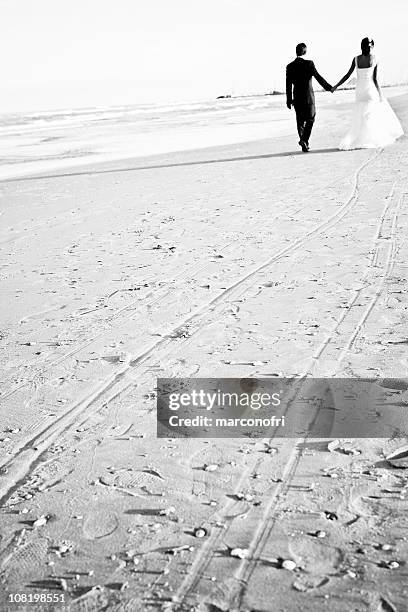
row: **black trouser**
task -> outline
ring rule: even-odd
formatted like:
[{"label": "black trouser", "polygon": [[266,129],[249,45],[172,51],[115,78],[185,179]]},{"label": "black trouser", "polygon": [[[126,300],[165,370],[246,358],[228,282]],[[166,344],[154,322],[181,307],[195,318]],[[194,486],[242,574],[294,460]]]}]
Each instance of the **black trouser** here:
[{"label": "black trouser", "polygon": [[312,107],[297,107],[295,106],[297,126],[299,137],[299,139],[303,141],[308,145],[309,141],[315,119],[315,109]]}]

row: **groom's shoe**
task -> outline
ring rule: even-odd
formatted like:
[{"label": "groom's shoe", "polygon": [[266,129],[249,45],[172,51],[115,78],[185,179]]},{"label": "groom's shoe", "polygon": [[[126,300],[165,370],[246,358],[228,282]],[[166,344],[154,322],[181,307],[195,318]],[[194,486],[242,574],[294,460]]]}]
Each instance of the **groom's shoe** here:
[{"label": "groom's shoe", "polygon": [[299,143],[299,144],[301,147],[303,152],[308,152],[309,150],[309,145],[304,140],[300,140]]}]

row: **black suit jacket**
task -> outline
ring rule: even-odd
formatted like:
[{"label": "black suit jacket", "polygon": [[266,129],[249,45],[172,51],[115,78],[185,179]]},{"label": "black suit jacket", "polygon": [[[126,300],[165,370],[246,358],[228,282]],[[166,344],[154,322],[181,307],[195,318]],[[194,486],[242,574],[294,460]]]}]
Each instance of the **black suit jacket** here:
[{"label": "black suit jacket", "polygon": [[296,112],[304,113],[311,116],[315,115],[315,98],[312,83],[313,76],[325,90],[331,90],[331,86],[317,71],[313,61],[297,57],[294,61],[289,64],[286,69],[286,89],[287,103],[294,105]]}]

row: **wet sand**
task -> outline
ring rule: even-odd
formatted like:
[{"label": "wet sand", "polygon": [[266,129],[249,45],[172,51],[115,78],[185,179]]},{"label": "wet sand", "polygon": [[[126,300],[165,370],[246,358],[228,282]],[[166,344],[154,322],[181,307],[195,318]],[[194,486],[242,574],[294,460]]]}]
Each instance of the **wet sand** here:
[{"label": "wet sand", "polygon": [[[0,183],[2,271],[0,498],[2,506],[0,564],[3,608],[8,610],[9,593],[53,593],[64,597],[69,610],[108,610],[294,611],[407,610],[407,477],[404,469],[391,468],[382,457],[405,440],[369,439],[352,441],[359,455],[327,450],[328,440],[169,440],[156,438],[155,391],[157,377],[267,377],[275,375],[407,378],[407,329],[408,193],[406,171],[408,149],[405,137],[386,150],[341,152],[336,149],[351,109],[347,105],[324,109],[315,125],[312,153],[302,155],[293,136],[88,167]],[[408,130],[408,96],[393,98],[393,107]],[[30,604],[27,609],[62,609],[62,604]],[[203,526],[208,534],[200,540],[192,531]],[[295,569],[282,569],[282,559],[294,561]],[[406,392],[398,390],[398,401],[406,402]],[[213,473],[202,468],[210,463],[218,467]],[[246,553],[230,555],[237,547]]]}]

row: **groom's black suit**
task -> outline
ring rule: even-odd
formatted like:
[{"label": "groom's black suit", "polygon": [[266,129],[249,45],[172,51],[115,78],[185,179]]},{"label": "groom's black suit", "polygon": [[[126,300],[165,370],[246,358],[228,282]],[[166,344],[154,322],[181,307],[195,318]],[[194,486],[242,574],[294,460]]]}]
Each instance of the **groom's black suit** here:
[{"label": "groom's black suit", "polygon": [[287,104],[289,107],[293,104],[296,113],[297,125],[300,140],[308,144],[315,118],[316,113],[314,93],[312,83],[313,76],[325,90],[331,90],[331,86],[317,71],[313,61],[297,57],[294,61],[289,64],[286,69],[286,88]]}]

